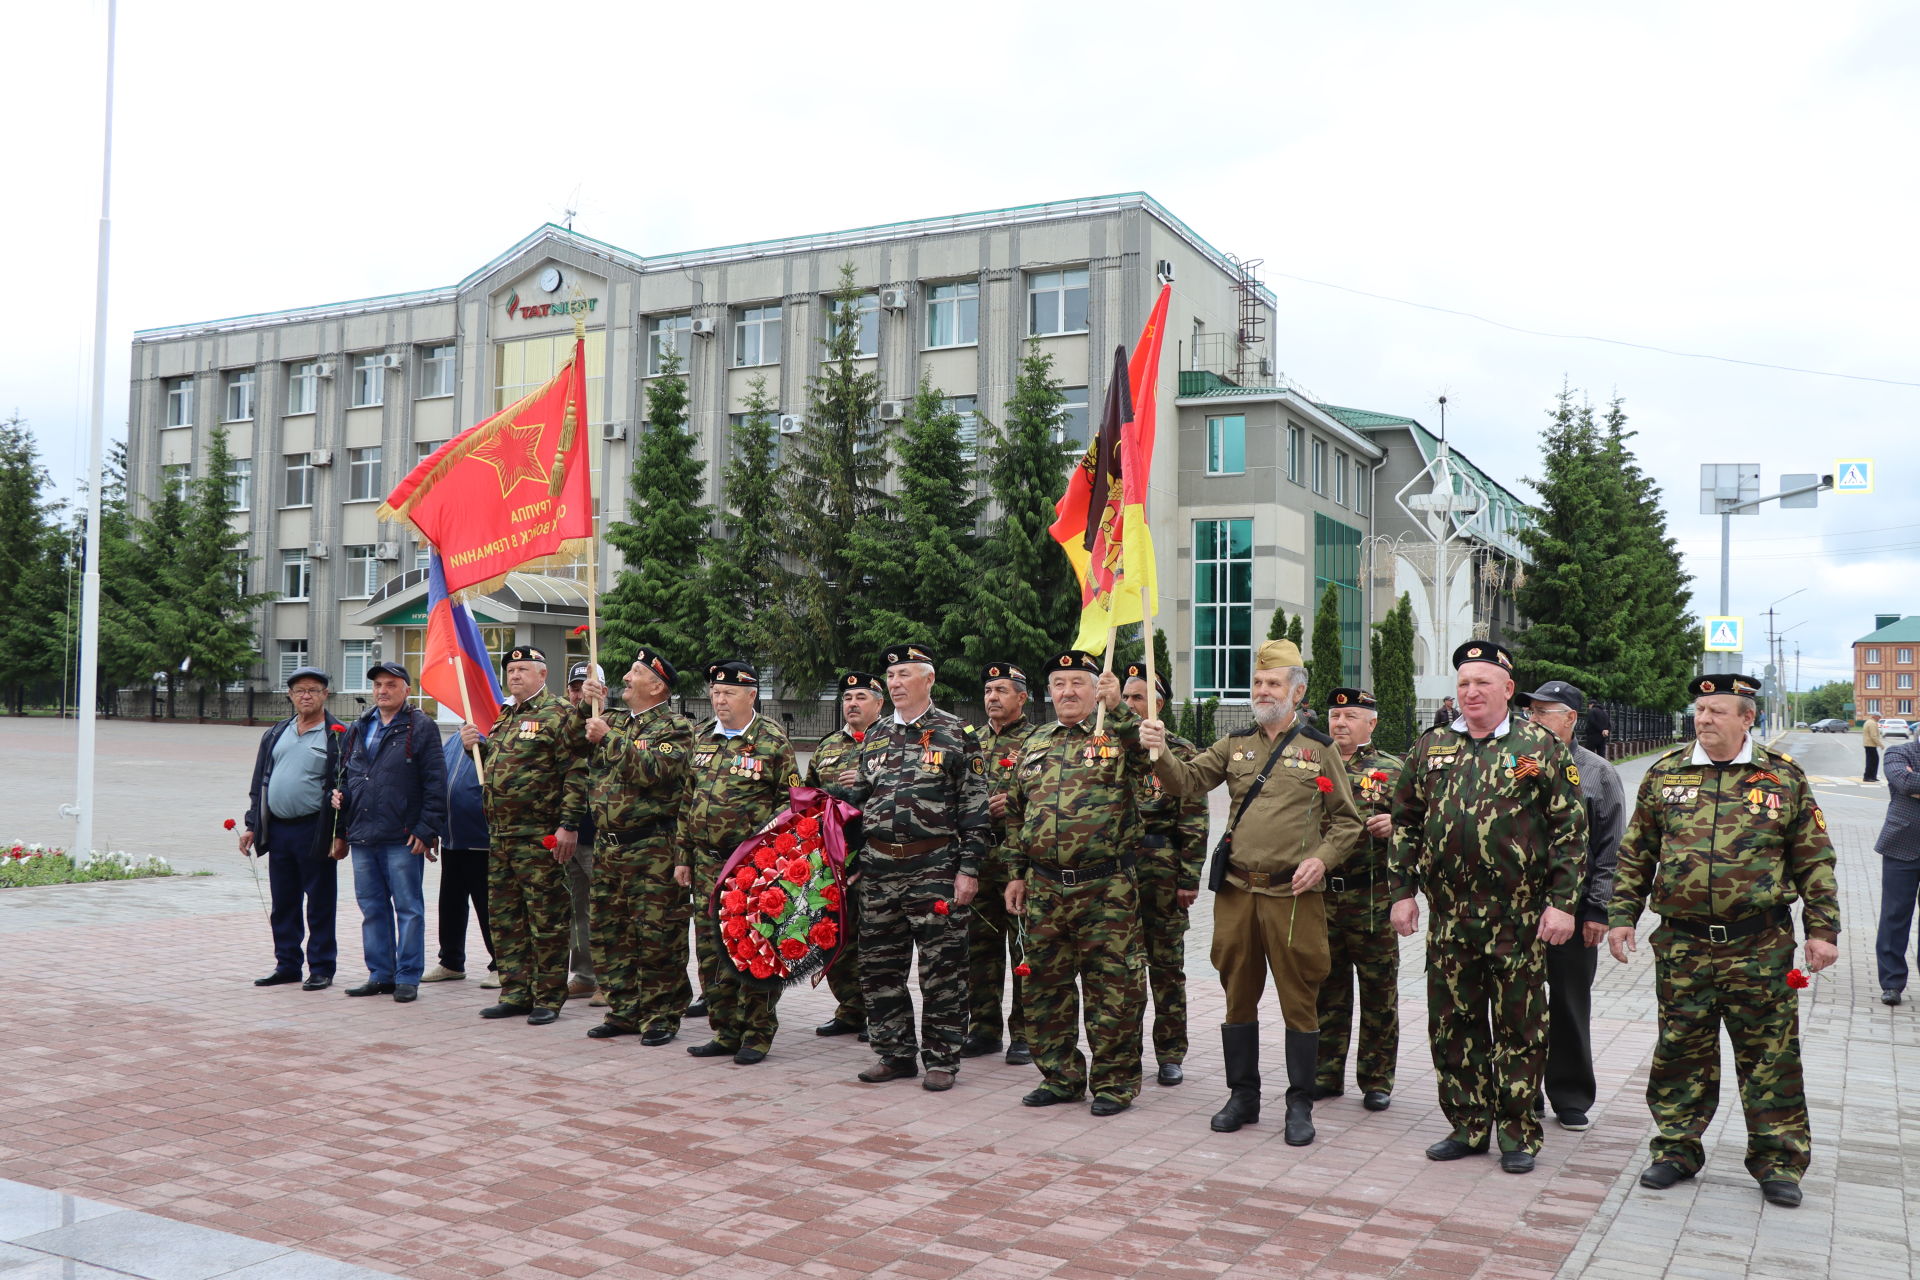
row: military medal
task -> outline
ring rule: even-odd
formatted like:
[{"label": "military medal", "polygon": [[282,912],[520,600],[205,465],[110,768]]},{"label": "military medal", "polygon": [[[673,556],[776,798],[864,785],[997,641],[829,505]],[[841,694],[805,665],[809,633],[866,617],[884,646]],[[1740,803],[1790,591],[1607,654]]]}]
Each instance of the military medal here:
[{"label": "military medal", "polygon": [[1766,798],[1766,806],[1771,817],[1778,818],[1781,806],[1780,797],[1777,793],[1769,793]]},{"label": "military medal", "polygon": [[1754,787],[1748,791],[1745,797],[1747,810],[1750,815],[1758,816],[1768,797],[1760,788]]},{"label": "military medal", "polygon": [[521,740],[530,740],[536,738],[538,731],[538,722],[533,720],[524,720],[520,722],[517,737]]}]

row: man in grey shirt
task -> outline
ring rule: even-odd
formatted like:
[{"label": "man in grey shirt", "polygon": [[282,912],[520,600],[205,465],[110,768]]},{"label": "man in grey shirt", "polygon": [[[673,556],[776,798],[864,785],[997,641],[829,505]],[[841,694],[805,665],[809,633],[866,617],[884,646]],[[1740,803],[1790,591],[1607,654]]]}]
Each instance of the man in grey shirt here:
[{"label": "man in grey shirt", "polygon": [[1590,1024],[1591,987],[1595,976],[1599,942],[1605,937],[1618,853],[1628,815],[1624,787],[1616,771],[1603,758],[1574,741],[1575,727],[1587,705],[1583,692],[1569,682],[1554,680],[1514,700],[1528,709],[1531,719],[1570,747],[1578,774],[1578,786],[1588,814],[1588,857],[1574,936],[1546,949],[1549,996],[1549,1039],[1544,1079],[1545,1104],[1536,1101],[1536,1111],[1550,1104],[1562,1128],[1577,1132],[1588,1129],[1596,1092],[1591,1053]]}]

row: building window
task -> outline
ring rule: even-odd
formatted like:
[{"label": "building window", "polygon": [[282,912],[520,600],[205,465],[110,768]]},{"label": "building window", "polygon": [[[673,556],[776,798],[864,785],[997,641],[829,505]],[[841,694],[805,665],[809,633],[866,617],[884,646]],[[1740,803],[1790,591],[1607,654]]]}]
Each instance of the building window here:
[{"label": "building window", "polygon": [[1876,699],[1871,699],[1866,701],[1865,708],[1865,713],[1878,715],[1880,712],[1880,700]]},{"label": "building window", "polygon": [[1304,432],[1301,427],[1288,425],[1286,429],[1286,457],[1285,462],[1287,479],[1297,484],[1302,482],[1302,473]]},{"label": "building window", "polygon": [[295,363],[288,366],[288,392],[286,412],[290,415],[313,413],[316,407],[318,378],[316,372],[316,362],[309,361]]},{"label": "building window", "polygon": [[1895,665],[1910,665],[1914,662],[1913,655],[1914,651],[1910,648],[1900,648],[1896,650]]},{"label": "building window", "polygon": [[1207,475],[1236,475],[1245,473],[1245,415],[1222,415],[1208,418],[1208,440]]},{"label": "building window", "polygon": [[161,468],[161,485],[163,494],[185,501],[188,497],[191,478],[191,464],[185,463],[163,464]]},{"label": "building window", "polygon": [[302,601],[309,599],[312,577],[311,564],[306,550],[281,550],[280,556],[282,572],[281,595],[283,600]]},{"label": "building window", "polygon": [[1912,673],[1896,673],[1896,690],[1914,690],[1914,677]]},{"label": "building window", "polygon": [[419,362],[419,398],[429,398],[452,396],[455,389],[455,347],[451,343],[423,348]]},{"label": "building window", "polygon": [[1314,608],[1330,584],[1336,589],[1343,683],[1357,687],[1361,677],[1361,659],[1365,627],[1359,583],[1361,531],[1317,513],[1314,518],[1315,573]]},{"label": "building window", "polygon": [[1881,688],[1881,677],[1880,673],[1874,672],[1866,673],[1865,680],[1865,687],[1870,690],[1877,690]]},{"label": "building window", "polygon": [[342,645],[341,688],[343,692],[361,693],[370,691],[371,687],[366,670],[373,662],[374,640],[345,640]]},{"label": "building window", "polygon": [[237,511],[245,511],[250,509],[252,475],[253,471],[251,458],[232,458],[228,465],[226,495],[228,503]]},{"label": "building window", "polygon": [[352,373],[352,392],[351,407],[376,407],[383,403],[385,370],[383,353],[355,356]]},{"label": "building window", "polygon": [[959,419],[958,435],[962,459],[966,461],[977,460],[979,422],[977,411],[977,397],[969,395],[947,398],[942,401],[942,411],[957,415]]},{"label": "building window", "polygon": [[765,306],[744,308],[736,313],[734,324],[734,367],[747,367],[779,363],[780,357],[782,322],[782,308],[778,303]]},{"label": "building window", "polygon": [[345,548],[346,566],[346,577],[341,587],[342,598],[367,598],[376,593],[381,585],[381,562],[377,559],[375,546],[368,544],[349,545]]},{"label": "building window", "polygon": [[1910,715],[1913,710],[1913,701],[1910,699],[1902,699],[1898,701],[1899,714],[1903,715]]},{"label": "building window", "polygon": [[301,668],[309,665],[307,640],[283,640],[278,642],[278,659],[277,688],[285,689],[293,673]]},{"label": "building window", "polygon": [[978,341],[978,325],[979,287],[977,282],[956,282],[930,287],[927,292],[927,348],[936,348],[973,345]]},{"label": "building window", "polygon": [[1068,386],[1059,388],[1065,399],[1059,408],[1054,433],[1055,443],[1060,444],[1065,451],[1076,455],[1083,454],[1091,442],[1088,391],[1087,386]]},{"label": "building window", "polygon": [[1356,460],[1353,467],[1353,509],[1357,515],[1366,515],[1370,509],[1372,470],[1365,463]]},{"label": "building window", "polygon": [[166,400],[165,427],[192,426],[194,409],[194,386],[192,377],[183,377],[165,381]]},{"label": "building window", "polygon": [[1250,518],[1196,521],[1194,525],[1194,563],[1193,695],[1196,699],[1217,698],[1242,701],[1249,697],[1252,659],[1252,522]]},{"label": "building window", "polygon": [[689,360],[691,349],[690,341],[692,317],[686,314],[655,317],[649,320],[647,332],[647,376],[658,376],[664,372],[669,352],[678,354],[681,371],[685,370]]},{"label": "building window", "polygon": [[[570,333],[502,342],[496,345],[494,410],[504,408],[548,383],[573,354],[575,341]],[[588,330],[585,339],[587,398],[590,415],[596,423],[600,420],[592,412],[603,404],[605,329]]]},{"label": "building window", "polygon": [[1312,478],[1311,487],[1314,493],[1324,495],[1327,491],[1327,474],[1328,450],[1324,441],[1316,438],[1311,443]]},{"label": "building window", "polygon": [[227,375],[225,421],[251,421],[254,416],[256,377],[254,370],[236,370]]},{"label": "building window", "polygon": [[[479,628],[483,644],[497,670],[500,659],[515,645],[514,630],[511,626],[489,625],[482,623]],[[411,627],[400,630],[401,663],[415,674],[422,670],[424,658],[425,630],[421,627]],[[437,715],[439,704],[432,698],[420,692],[417,682],[409,698],[410,704],[419,708],[430,716]]]},{"label": "building window", "polygon": [[1334,456],[1334,501],[1340,505],[1347,505],[1349,501],[1349,472],[1349,457],[1344,451],[1336,450]]},{"label": "building window", "polygon": [[1880,650],[1876,647],[1865,649],[1864,663],[1871,665],[1877,665],[1881,662],[1880,654]]},{"label": "building window", "polygon": [[1081,268],[1060,271],[1033,273],[1028,276],[1029,334],[1033,336],[1086,332],[1088,327],[1088,269]]},{"label": "building window", "polygon": [[348,490],[347,501],[375,500],[383,496],[381,492],[381,448],[377,446],[348,449]]},{"label": "building window", "polygon": [[250,595],[251,573],[251,557],[243,550],[233,552],[230,578],[233,584],[235,594],[239,596]]},{"label": "building window", "polygon": [[282,507],[303,507],[312,505],[314,488],[313,471],[309,453],[287,454],[284,461]]},{"label": "building window", "polygon": [[432,547],[424,542],[416,545],[414,556],[414,571],[424,572],[429,569],[432,553]]},{"label": "building window", "polygon": [[[880,318],[877,293],[865,293],[846,305],[858,327],[855,356],[872,357],[878,355],[879,323]],[[827,302],[830,328],[829,338],[837,333],[842,320],[843,305],[838,298],[829,298]]]}]

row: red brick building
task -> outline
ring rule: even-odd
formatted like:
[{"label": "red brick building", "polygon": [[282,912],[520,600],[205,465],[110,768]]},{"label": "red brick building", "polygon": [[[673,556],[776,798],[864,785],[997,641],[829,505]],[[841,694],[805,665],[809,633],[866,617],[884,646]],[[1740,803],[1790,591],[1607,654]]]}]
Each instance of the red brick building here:
[{"label": "red brick building", "polygon": [[1912,718],[1920,704],[1920,632],[1920,616],[1882,615],[1876,617],[1876,630],[1854,642],[1854,701],[1856,721],[1869,714],[1885,717]]}]

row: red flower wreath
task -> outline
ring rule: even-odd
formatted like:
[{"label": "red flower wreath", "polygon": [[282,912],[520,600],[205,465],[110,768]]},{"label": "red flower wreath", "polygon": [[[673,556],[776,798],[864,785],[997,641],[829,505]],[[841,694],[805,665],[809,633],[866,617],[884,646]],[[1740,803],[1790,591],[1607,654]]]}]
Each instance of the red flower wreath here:
[{"label": "red flower wreath", "polygon": [[[754,981],[792,981],[813,974],[817,982],[843,937],[841,914],[845,908],[840,829],[855,811],[823,793],[800,790],[794,792],[794,806],[736,854],[718,885],[714,905],[724,944],[734,965]],[[832,814],[832,849],[822,814]]]}]

